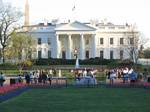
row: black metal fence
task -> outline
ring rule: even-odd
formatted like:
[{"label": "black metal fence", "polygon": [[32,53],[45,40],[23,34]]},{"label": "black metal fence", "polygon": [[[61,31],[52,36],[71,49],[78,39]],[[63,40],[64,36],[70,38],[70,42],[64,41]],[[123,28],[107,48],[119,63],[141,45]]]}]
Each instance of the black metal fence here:
[{"label": "black metal fence", "polygon": [[[79,80],[78,82],[78,79],[74,78],[58,77],[51,77],[53,78],[49,78],[44,81],[43,79],[40,83],[39,80],[34,78],[29,80],[31,81],[28,83],[27,84],[33,87],[67,87],[71,86],[80,87],[124,87],[122,88],[129,87],[150,87],[150,85],[148,86],[145,85],[145,82],[140,82],[130,83],[130,81],[126,82],[128,83],[123,83],[123,81],[118,82],[116,81],[115,83],[111,84],[109,83],[109,79],[106,79],[106,77],[96,77],[93,79],[97,82],[91,83],[91,79],[90,78],[86,78],[81,84]],[[5,84],[10,85],[12,85],[18,83],[26,83],[26,81],[24,77],[23,77],[21,81],[17,78],[14,78],[10,77],[12,78],[7,78]],[[82,80],[81,78],[80,80]]]}]

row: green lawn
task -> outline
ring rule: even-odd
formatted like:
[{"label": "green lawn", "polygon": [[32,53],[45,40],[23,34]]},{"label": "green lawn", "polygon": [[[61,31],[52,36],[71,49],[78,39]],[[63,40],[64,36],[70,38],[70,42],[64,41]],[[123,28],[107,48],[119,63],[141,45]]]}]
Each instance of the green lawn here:
[{"label": "green lawn", "polygon": [[125,88],[121,89],[117,88],[60,88],[56,89],[33,89],[26,92],[17,97],[7,101],[0,103],[0,112],[150,112],[150,90],[146,89],[139,89]]}]

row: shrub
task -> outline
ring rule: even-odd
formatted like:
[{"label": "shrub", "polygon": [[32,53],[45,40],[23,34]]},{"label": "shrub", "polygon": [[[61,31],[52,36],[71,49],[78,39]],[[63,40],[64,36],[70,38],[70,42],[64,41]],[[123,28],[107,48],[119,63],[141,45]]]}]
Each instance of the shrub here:
[{"label": "shrub", "polygon": [[2,63],[4,64],[0,64],[0,69],[3,70],[13,69],[17,69],[17,65],[16,64],[8,63]]},{"label": "shrub", "polygon": [[[49,59],[40,59],[34,60],[36,66],[37,65],[75,65],[76,60],[74,59],[55,59],[51,58]],[[110,65],[111,63],[114,64],[112,63],[117,62],[117,60],[113,60],[103,59],[96,57],[97,58],[92,58],[83,60],[79,60],[80,65]]]},{"label": "shrub", "polygon": [[33,64],[33,62],[29,60],[26,60],[18,64],[19,69],[18,67],[18,69],[27,70],[27,69],[31,69],[31,68]]}]

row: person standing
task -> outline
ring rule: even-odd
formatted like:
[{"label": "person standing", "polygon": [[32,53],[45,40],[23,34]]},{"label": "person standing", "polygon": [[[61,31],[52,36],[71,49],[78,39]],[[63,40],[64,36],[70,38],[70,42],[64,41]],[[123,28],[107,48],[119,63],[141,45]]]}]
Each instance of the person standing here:
[{"label": "person standing", "polygon": [[143,74],[143,78],[144,82],[148,82],[148,76],[149,74],[146,68],[145,67]]},{"label": "person standing", "polygon": [[19,73],[18,78],[18,82],[21,83],[23,82],[21,75]]},{"label": "person standing", "polygon": [[134,86],[134,85],[137,80],[137,73],[135,72],[134,71],[132,68],[129,68],[129,72],[128,73],[130,77],[130,85],[133,86]]},{"label": "person standing", "polygon": [[47,80],[47,75],[45,71],[42,71],[42,80],[43,84],[45,84]]},{"label": "person standing", "polygon": [[39,75],[39,71],[37,70],[34,75],[34,83],[37,84],[38,82]]},{"label": "person standing", "polygon": [[26,84],[30,85],[28,84],[30,84],[30,75],[26,72],[25,71],[25,76]]},{"label": "person standing", "polygon": [[124,67],[123,74],[123,83],[127,83],[128,81],[128,76],[129,78],[128,73],[129,71],[127,67],[125,69]]},{"label": "person standing", "polygon": [[87,76],[87,72],[86,67],[83,72],[83,77],[86,77]]},{"label": "person standing", "polygon": [[5,77],[3,73],[1,71],[0,76],[0,86],[4,86],[3,85],[5,81]]},{"label": "person standing", "polygon": [[114,81],[116,77],[116,73],[113,68],[110,72],[110,84],[113,85],[114,83]]}]

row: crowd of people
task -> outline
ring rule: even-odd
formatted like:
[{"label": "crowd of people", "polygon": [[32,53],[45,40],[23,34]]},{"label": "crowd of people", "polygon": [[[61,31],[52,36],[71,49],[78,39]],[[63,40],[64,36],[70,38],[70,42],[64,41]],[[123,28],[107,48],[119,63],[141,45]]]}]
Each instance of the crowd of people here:
[{"label": "crowd of people", "polygon": [[75,72],[75,78],[76,84],[83,84],[81,85],[88,84],[94,84],[92,85],[97,84],[96,75],[97,70],[89,69],[85,69],[87,68],[83,69],[79,70],[81,69],[78,70],[78,68]]},{"label": "crowd of people", "polygon": [[[45,84],[49,82],[50,85],[51,83],[51,77],[56,75],[56,70],[54,69],[50,69],[52,70],[42,70],[30,71],[30,73],[26,72],[24,74],[25,79],[27,84],[31,84],[29,83],[34,84],[41,83]],[[22,75],[18,75],[19,82],[21,82],[21,78],[22,80],[21,76]]]},{"label": "crowd of people", "polygon": [[123,68],[118,68],[107,70],[106,73],[107,78],[110,80],[110,84],[115,84],[113,83],[117,80],[122,80],[122,83],[129,83],[130,81],[130,84],[134,84],[134,83],[139,81],[140,82],[150,82],[150,78],[148,73],[146,68],[143,73],[139,73],[139,74],[134,71],[133,68],[129,67],[125,67]]},{"label": "crowd of people", "polygon": [[[52,80],[53,75],[54,77],[58,76],[59,77],[57,72],[56,74],[56,69],[52,69],[50,70],[40,70],[32,71],[28,73],[29,72],[25,72],[23,75],[27,84],[38,84],[40,83],[45,84],[49,83],[51,86]],[[83,70],[77,70],[73,71],[75,75],[75,80],[79,82],[82,82],[84,79],[84,83],[87,78],[89,82],[90,80],[90,83],[96,83],[95,74],[96,71],[95,70],[85,69]],[[19,73],[18,78],[18,82],[22,82],[23,80],[22,76]],[[91,82],[92,81],[94,82]]]},{"label": "crowd of people", "polygon": [[[144,72],[140,73],[136,73],[133,69],[134,68],[128,67],[123,67],[121,68],[116,68],[110,69],[108,70],[107,68],[106,73],[107,79],[109,79],[109,83],[112,84],[116,83],[118,80],[122,82],[123,83],[127,83],[134,84],[134,83],[139,81],[144,82],[150,82],[150,77],[147,69],[144,69]],[[52,69],[48,70],[34,70],[29,72],[25,72],[22,74],[18,74],[17,81],[17,82],[22,83],[25,78],[26,85],[27,84],[48,84],[48,82],[51,86],[52,81],[52,77],[59,77],[57,72],[56,69]],[[75,83],[78,84],[97,84],[97,79],[96,73],[97,75],[97,70],[95,69],[88,69],[84,68],[86,69],[76,69],[72,71],[75,77]],[[4,74],[1,71],[0,76],[0,86],[4,86],[3,85],[6,79],[5,78]]]}]

